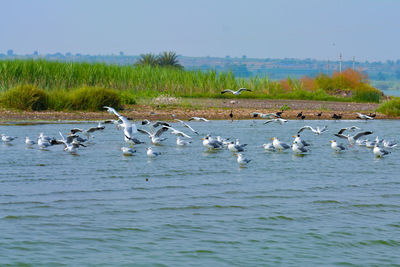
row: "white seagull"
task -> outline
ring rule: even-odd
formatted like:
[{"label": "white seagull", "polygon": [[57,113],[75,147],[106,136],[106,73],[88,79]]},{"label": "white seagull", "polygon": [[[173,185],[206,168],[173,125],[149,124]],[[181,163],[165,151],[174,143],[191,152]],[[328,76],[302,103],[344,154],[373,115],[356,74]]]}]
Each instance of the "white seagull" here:
[{"label": "white seagull", "polygon": [[140,133],[148,135],[148,136],[151,140],[152,143],[156,145],[161,143],[163,141],[167,139],[168,138],[160,138],[161,134],[167,131],[168,131],[168,127],[167,129],[165,126],[159,129],[155,132],[151,133],[145,130],[141,129],[137,129]]},{"label": "white seagull", "polygon": [[147,150],[146,154],[148,154],[146,155],[152,158],[156,157],[162,154],[159,152],[157,152],[153,151],[151,147],[148,147]]},{"label": "white seagull", "polygon": [[104,106],[105,110],[106,108],[108,112],[115,115],[122,121],[121,126],[123,128],[124,132],[124,136],[125,142],[129,143],[130,144],[138,144],[143,143],[138,140],[139,139],[134,138],[134,136],[133,135],[138,132],[137,129],[136,125],[133,123],[133,124],[125,117],[119,114],[114,108],[110,107]]},{"label": "white seagull", "polygon": [[77,136],[75,135],[71,135],[67,137],[67,139],[66,140],[60,131],[59,133],[61,137],[63,139],[58,141],[65,145],[64,151],[67,151],[71,153],[72,154],[76,154],[79,147],[81,146],[86,147],[86,146],[74,140]]},{"label": "white seagull", "polygon": [[278,150],[279,151],[285,150],[290,148],[290,145],[286,144],[287,143],[281,142],[277,137],[273,137],[270,139],[274,142],[272,143],[274,147],[274,148]]},{"label": "white seagull", "polygon": [[16,139],[18,137],[13,137],[5,135],[6,134],[1,134],[1,138],[3,142],[8,143]]},{"label": "white seagull", "polygon": [[74,128],[69,131],[73,134],[74,134],[78,132],[82,132],[82,134],[86,136],[88,140],[89,140],[91,136],[90,134],[95,132],[98,131],[104,130],[105,128],[101,123],[100,121],[96,127],[92,127],[86,130],[78,128]]},{"label": "white seagull", "polygon": [[240,152],[244,151],[244,147],[248,145],[246,144],[238,144],[238,139],[236,144],[232,140],[228,145],[228,149],[232,152]]},{"label": "white seagull", "polygon": [[176,142],[178,146],[185,146],[190,144],[192,142],[184,140],[179,137],[178,136]]},{"label": "white seagull", "polygon": [[357,113],[357,118],[365,120],[374,120],[374,118],[367,115],[361,113]]},{"label": "white seagull", "polygon": [[308,129],[306,130],[311,130],[313,132],[317,135],[321,135],[323,132],[327,131],[327,126],[325,126],[322,128],[321,128],[318,126],[315,130],[313,127],[309,126],[303,126],[302,129],[301,127],[297,133],[300,134],[302,131]]},{"label": "white seagull", "polygon": [[230,89],[226,89],[222,91],[221,90],[221,94],[227,93],[231,93],[235,95],[240,95],[243,91],[247,91],[251,92],[251,90],[246,88],[240,88],[239,90],[235,91],[234,91]]},{"label": "white seagull", "polygon": [[278,118],[281,116],[279,116],[275,113],[268,113],[266,114],[258,112],[251,112],[250,115],[251,115],[255,118],[258,117],[266,119]]},{"label": "white seagull", "polygon": [[202,141],[203,139],[203,146],[204,146],[210,149],[219,149],[223,147],[223,146],[222,142],[218,141],[219,140],[215,140],[209,135],[208,134],[205,138],[201,138]]},{"label": "white seagull", "polygon": [[336,140],[332,140],[330,141],[331,143],[331,148],[335,150],[336,152],[340,152],[345,150],[346,149],[343,145],[339,144],[337,144]]},{"label": "white seagull", "polygon": [[201,117],[192,117],[187,121],[192,121],[193,120],[198,121],[209,122],[209,120],[205,118]]},{"label": "white seagull", "polygon": [[301,139],[299,134],[298,134],[291,137],[295,138],[293,142],[296,142],[298,147],[301,147],[302,148],[306,146],[310,146],[310,144],[305,141]]},{"label": "white seagull", "polygon": [[267,144],[263,144],[262,146],[265,150],[270,151],[275,151],[275,146],[274,148],[273,143],[265,143]]},{"label": "white seagull", "polygon": [[305,146],[300,145],[300,143],[296,141],[294,141],[292,145],[292,148],[293,152],[298,153],[305,153],[309,151],[304,147]]},{"label": "white seagull", "polygon": [[32,146],[37,143],[35,143],[35,142],[28,137],[26,137],[25,140],[25,144],[28,146]]},{"label": "white seagull", "polygon": [[191,138],[190,136],[186,134],[181,131],[177,130],[176,129],[169,126],[163,126],[166,128],[171,130],[171,134],[172,134],[183,137],[190,138]]},{"label": "white seagull", "polygon": [[281,124],[281,125],[288,122],[287,120],[280,118],[275,118],[277,119],[273,119],[265,121],[264,124],[269,124],[267,123],[273,122]]},{"label": "white seagull", "polygon": [[383,143],[384,147],[387,148],[392,148],[397,147],[397,143],[391,142],[393,141],[384,140]]},{"label": "white seagull", "polygon": [[350,145],[353,146],[357,139],[358,139],[363,136],[372,134],[374,132],[368,131],[360,132],[356,134],[351,136],[349,135],[343,135],[343,132],[346,130],[348,130],[348,128],[342,128],[337,134],[333,134],[336,136],[343,139],[347,139]]},{"label": "white seagull", "polygon": [[242,153],[238,153],[237,155],[236,153],[237,158],[237,162],[242,166],[243,166],[249,163],[251,160],[248,159],[244,157]]},{"label": "white seagull", "polygon": [[121,147],[121,150],[124,156],[131,156],[137,151],[129,147]]},{"label": "white seagull", "polygon": [[374,153],[376,157],[383,157],[383,156],[388,154],[391,153],[379,147],[377,143],[374,147],[373,152]]},{"label": "white seagull", "polygon": [[179,122],[185,127],[189,129],[194,133],[197,135],[198,135],[200,134],[196,131],[189,125],[183,121],[179,119],[174,119]]}]

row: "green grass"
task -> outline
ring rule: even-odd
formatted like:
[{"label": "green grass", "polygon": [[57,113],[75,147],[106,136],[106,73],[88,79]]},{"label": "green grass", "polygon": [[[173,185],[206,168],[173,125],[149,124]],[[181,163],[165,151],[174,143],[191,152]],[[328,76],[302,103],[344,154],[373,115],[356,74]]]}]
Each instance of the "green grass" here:
[{"label": "green grass", "polygon": [[391,116],[400,116],[400,97],[396,97],[391,100],[388,101],[381,104],[377,110],[377,112],[378,112]]},{"label": "green grass", "polygon": [[[309,88],[300,80],[289,78],[283,81],[273,81],[266,77],[240,78],[235,77],[232,72],[217,73],[213,70],[205,71],[193,71],[170,68],[143,66],[121,66],[96,63],[60,62],[41,60],[0,60],[0,92],[6,92],[15,87],[28,84],[45,91],[48,95],[48,108],[55,110],[71,110],[75,109],[90,110],[96,110],[101,105],[96,103],[106,101],[105,96],[97,93],[78,92],[80,88],[94,88],[106,90],[112,95],[116,105],[125,104],[137,104],[143,99],[151,99],[163,95],[185,98],[224,98],[287,99],[334,101],[379,102],[381,97],[380,92],[368,84],[360,83],[357,88],[344,88],[353,92],[351,97],[344,97],[334,94],[336,86],[352,86],[343,78],[320,77],[317,83],[318,88]],[[253,92],[245,92],[238,96],[219,93],[224,89],[237,89],[241,87],[249,88]],[[96,98],[95,103],[90,103],[92,98]]]}]

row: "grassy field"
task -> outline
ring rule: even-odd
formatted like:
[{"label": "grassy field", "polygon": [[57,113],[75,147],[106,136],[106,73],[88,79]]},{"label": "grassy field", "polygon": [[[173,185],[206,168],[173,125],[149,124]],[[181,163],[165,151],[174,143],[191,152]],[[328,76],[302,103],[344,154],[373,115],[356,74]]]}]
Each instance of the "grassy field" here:
[{"label": "grassy field", "polygon": [[[0,101],[3,106],[13,109],[13,104],[7,92],[28,85],[33,89],[44,90],[47,100],[45,109],[62,110],[74,109],[89,110],[94,110],[101,106],[105,103],[93,103],[86,105],[85,103],[94,99],[101,101],[112,98],[117,94],[121,104],[134,104],[140,99],[152,99],[161,95],[165,96],[199,98],[233,98],[233,96],[228,94],[221,95],[220,91],[227,88],[234,89],[245,87],[252,90],[234,98],[276,99],[291,99],[357,102],[380,102],[382,96],[381,92],[368,84],[368,80],[360,73],[350,70],[328,76],[321,74],[315,78],[287,79],[279,81],[272,81],[267,77],[237,78],[231,72],[219,73],[212,71],[190,71],[173,68],[142,66],[123,66],[94,63],[58,62],[42,60],[0,60]],[[28,109],[36,106],[30,103]],[[21,109],[22,105],[14,108]],[[101,97],[97,97],[100,93]]]}]

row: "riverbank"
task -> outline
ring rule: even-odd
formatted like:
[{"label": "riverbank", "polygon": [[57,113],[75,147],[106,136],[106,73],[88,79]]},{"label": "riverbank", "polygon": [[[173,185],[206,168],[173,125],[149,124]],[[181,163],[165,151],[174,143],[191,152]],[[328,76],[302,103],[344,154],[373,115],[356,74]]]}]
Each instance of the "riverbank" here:
[{"label": "riverbank", "polygon": [[[367,114],[372,113],[377,109],[379,105],[374,103],[357,103],[325,101],[295,100],[272,100],[250,99],[184,99],[184,103],[174,103],[129,105],[124,107],[121,113],[130,118],[137,120],[143,119],[158,120],[171,120],[173,113],[176,118],[187,119],[193,116],[204,117],[210,119],[230,119],[229,115],[232,111],[234,119],[252,119],[250,113],[255,111],[266,113],[279,111],[284,109],[283,118],[290,119],[297,119],[297,114],[301,112],[306,116],[305,119],[331,119],[334,113],[342,115],[342,119],[356,119],[356,111]],[[21,121],[62,121],[71,120],[75,121],[100,120],[112,118],[114,117],[106,112],[90,112],[76,111],[66,112],[46,111],[34,112],[0,109],[0,122]],[[376,113],[376,119],[400,119],[397,117],[390,117],[383,114]],[[322,111],[321,117],[316,115]]]}]

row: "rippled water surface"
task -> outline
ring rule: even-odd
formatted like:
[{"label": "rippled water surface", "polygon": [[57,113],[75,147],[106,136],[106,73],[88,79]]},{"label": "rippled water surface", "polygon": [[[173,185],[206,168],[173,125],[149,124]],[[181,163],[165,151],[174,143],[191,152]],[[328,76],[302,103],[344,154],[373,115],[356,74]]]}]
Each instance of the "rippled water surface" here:
[{"label": "rippled water surface", "polygon": [[[189,147],[177,148],[174,136],[167,134],[168,139],[164,146],[154,147],[163,155],[154,159],[148,159],[144,151],[148,144],[136,146],[137,154],[131,157],[123,157],[119,148],[124,145],[122,133],[113,126],[107,126],[104,132],[95,134],[93,141],[76,156],[63,152],[61,147],[52,147],[47,151],[25,148],[24,136],[36,137],[40,131],[50,136],[58,136],[58,131],[66,132],[73,127],[89,127],[95,124],[69,124],[21,126],[0,126],[0,132],[20,137],[10,145],[0,144],[1,163],[0,182],[0,265],[12,264],[53,265],[115,265],[221,266],[290,265],[294,266],[337,265],[378,266],[400,264],[400,150],[394,150],[385,158],[377,160],[369,149],[356,147],[338,155],[331,150],[329,142],[333,133],[342,127],[354,125],[374,131],[373,139],[376,135],[392,140],[399,140],[400,121],[374,121],[370,122],[350,121],[290,121],[285,125],[263,125],[261,121],[241,121],[237,122],[214,121],[207,123],[191,123],[203,136],[208,133],[240,139],[241,143],[247,143],[246,157],[252,160],[247,168],[240,168],[231,152],[225,150],[213,153],[206,152],[198,136]],[[303,132],[302,138],[312,143],[310,154],[296,157],[291,151],[280,153],[265,152],[260,146],[274,135],[289,143],[298,128],[306,124],[317,126],[328,125],[329,132],[317,137],[310,132]],[[182,130],[188,129],[173,125]]]}]

